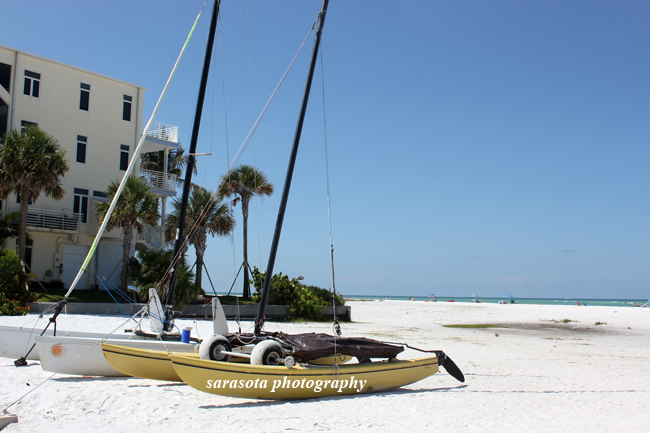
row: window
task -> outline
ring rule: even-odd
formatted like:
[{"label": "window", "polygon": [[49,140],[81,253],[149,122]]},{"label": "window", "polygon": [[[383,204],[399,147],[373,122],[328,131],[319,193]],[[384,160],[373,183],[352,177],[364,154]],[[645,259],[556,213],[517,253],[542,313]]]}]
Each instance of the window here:
[{"label": "window", "polygon": [[[29,236],[26,240],[25,259],[24,261],[27,266],[31,271],[32,263],[33,239],[29,238]],[[16,239],[16,250],[18,253],[19,245],[19,241],[17,237]]]},{"label": "window", "polygon": [[77,145],[76,162],[84,164],[86,163],[86,157],[87,137],[85,136],[77,135]]},{"label": "window", "polygon": [[80,107],[79,105],[80,110],[88,111],[89,109],[90,86],[91,85],[87,84],[81,83],[80,86],[81,90],[80,91]]},{"label": "window", "polygon": [[122,171],[126,171],[128,167],[129,161],[129,146],[125,145],[121,145],[120,148],[121,149],[120,154],[120,170]]},{"label": "window", "polygon": [[40,85],[40,74],[25,70],[24,89],[24,94],[30,96],[37,98],[39,97]]},{"label": "window", "polygon": [[[30,192],[28,200],[28,205],[33,205],[34,201],[33,196]],[[21,199],[20,194],[16,194],[16,203],[19,204],[21,203]]]},{"label": "window", "polygon": [[30,269],[31,269],[32,265],[32,259],[33,243],[33,239],[29,238],[26,241],[25,258],[25,262]]},{"label": "window", "polygon": [[10,92],[11,72],[11,65],[10,65],[0,62],[0,85],[8,92]]},{"label": "window", "polygon": [[132,97],[124,94],[123,99],[123,120],[127,121],[131,121],[131,115]]},{"label": "window", "polygon": [[31,125],[37,125],[37,123],[26,121],[22,120],[24,121],[21,121],[21,134],[24,134],[26,128]]},{"label": "window", "polygon": [[88,190],[84,189],[74,188],[74,192],[73,213],[81,215],[81,223],[87,223],[88,203]]},{"label": "window", "polygon": [[5,136],[3,135],[7,132],[8,122],[9,107],[7,103],[1,98],[0,99],[0,137]]}]

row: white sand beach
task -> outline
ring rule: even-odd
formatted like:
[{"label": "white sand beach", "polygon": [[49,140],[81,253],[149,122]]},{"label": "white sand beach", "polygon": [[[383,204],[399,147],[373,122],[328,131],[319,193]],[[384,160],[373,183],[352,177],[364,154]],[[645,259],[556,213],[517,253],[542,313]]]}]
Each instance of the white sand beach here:
[{"label": "white sand beach", "polygon": [[[444,350],[464,372],[467,381],[462,385],[444,371],[414,384],[388,392],[297,401],[271,401],[238,399],[205,394],[186,385],[131,378],[92,378],[57,375],[10,408],[9,412],[19,415],[19,423],[7,426],[2,432],[74,432],[97,431],[116,433],[139,431],[172,432],[185,431],[324,432],[365,432],[424,431],[465,432],[497,431],[504,432],[650,432],[650,308],[635,308],[411,302],[405,301],[353,302],[351,306],[354,323],[343,323],[344,335],[404,342],[416,347]],[[15,368],[12,359],[0,358],[0,404],[3,408],[37,386],[52,374],[43,371],[38,362],[30,362],[28,367]],[[126,320],[121,317],[62,315],[58,321],[59,329],[109,332]],[[332,332],[328,324],[267,323],[266,329],[293,332]],[[33,315],[24,317],[0,317],[0,325],[24,325],[37,317]],[[447,328],[448,324],[495,324],[503,327],[478,329]],[[211,329],[211,322],[200,321],[192,335],[208,336]],[[178,326],[192,325],[192,320],[178,320]],[[416,357],[418,352],[407,351],[406,355]]]}]

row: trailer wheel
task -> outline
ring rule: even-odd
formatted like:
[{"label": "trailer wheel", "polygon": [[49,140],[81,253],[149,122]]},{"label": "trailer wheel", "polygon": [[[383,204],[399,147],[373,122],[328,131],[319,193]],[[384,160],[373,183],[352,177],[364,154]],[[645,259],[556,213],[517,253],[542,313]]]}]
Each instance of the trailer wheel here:
[{"label": "trailer wheel", "polygon": [[280,365],[280,359],[284,359],[284,351],[278,342],[271,340],[264,340],[255,346],[251,354],[251,364],[256,365]]},{"label": "trailer wheel", "polygon": [[199,353],[200,358],[218,361],[227,362],[230,360],[231,356],[221,352],[225,351],[230,352],[232,349],[230,343],[224,336],[219,335],[215,335],[206,339],[200,344]]}]

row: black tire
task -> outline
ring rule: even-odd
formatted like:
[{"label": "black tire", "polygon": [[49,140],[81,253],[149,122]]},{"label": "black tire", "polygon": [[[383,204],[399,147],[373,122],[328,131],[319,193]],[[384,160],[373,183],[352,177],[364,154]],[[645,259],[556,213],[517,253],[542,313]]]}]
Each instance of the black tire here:
[{"label": "black tire", "polygon": [[285,353],[281,346],[278,342],[271,340],[264,340],[255,346],[251,355],[251,364],[256,365],[281,365],[279,360],[284,358]]},{"label": "black tire", "polygon": [[223,362],[228,362],[232,356],[222,353],[224,351],[229,352],[233,350],[229,342],[225,337],[218,335],[205,340],[201,344],[199,351],[201,359],[208,359]]}]

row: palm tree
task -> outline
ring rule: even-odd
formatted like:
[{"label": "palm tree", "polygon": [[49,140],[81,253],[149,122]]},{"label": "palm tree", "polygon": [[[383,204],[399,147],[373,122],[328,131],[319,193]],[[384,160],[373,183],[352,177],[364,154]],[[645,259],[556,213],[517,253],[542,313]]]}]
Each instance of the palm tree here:
[{"label": "palm tree", "polygon": [[[183,182],[182,176],[188,161],[188,156],[184,154],[184,149],[181,145],[179,148],[169,151],[167,161],[167,171],[168,175],[176,175],[176,188],[182,188]],[[164,151],[158,151],[141,154],[140,165],[140,169],[149,170],[160,173],[165,173],[165,164]],[[164,196],[159,198],[162,203],[162,225],[168,217],[166,213],[166,205],[167,197]],[[193,169],[193,173],[197,175],[197,161],[195,160]],[[164,243],[175,236],[169,237],[165,236],[163,239]]]},{"label": "palm tree", "polygon": [[[183,182],[182,175],[187,162],[188,158],[184,153],[184,147],[179,147],[178,149],[172,150],[168,153],[167,170],[168,174],[176,176],[177,187],[181,186]],[[165,165],[164,162],[164,151],[158,151],[156,152],[150,152],[141,154],[140,167],[142,169],[163,173]],[[195,161],[193,173],[197,174],[197,165]]]},{"label": "palm tree", "polygon": [[[123,230],[123,264],[121,286],[122,290],[126,290],[128,273],[129,253],[133,237],[133,230],[142,231],[143,224],[156,225],[159,218],[157,200],[156,196],[152,193],[150,185],[140,178],[131,175],[128,179],[107,225],[108,230],[121,226]],[[119,187],[119,182],[112,181],[105,190],[109,203],[98,202],[96,206],[98,220],[101,224]]]},{"label": "palm tree", "polygon": [[255,195],[264,196],[268,196],[272,195],[274,188],[273,184],[267,180],[263,172],[249,165],[241,165],[228,175],[223,177],[221,182],[220,193],[223,196],[236,196],[233,202],[233,206],[240,200],[242,205],[243,227],[243,249],[244,271],[244,282],[243,295],[246,299],[250,297],[250,286],[248,272],[247,237],[247,223],[250,199]]},{"label": "palm tree", "polygon": [[66,151],[61,149],[58,140],[41,129],[36,125],[27,126],[23,133],[14,128],[4,135],[0,149],[0,199],[5,199],[13,191],[20,199],[20,209],[18,241],[19,246],[18,250],[20,259],[24,261],[26,249],[28,204],[30,200],[36,201],[41,193],[58,200],[63,198],[65,191],[61,185],[61,179],[69,169],[65,155]]},{"label": "palm tree", "polygon": [[[173,252],[169,251],[152,249],[138,251],[135,258],[129,260],[130,273],[133,279],[133,283],[138,289],[138,294],[141,299],[147,299],[149,288],[156,287],[160,298],[165,299],[168,288],[169,280],[166,275],[172,261]],[[192,300],[197,298],[203,292],[191,282],[194,277],[189,267],[187,266],[182,256],[177,269],[176,286],[174,304],[179,310]]]},{"label": "palm tree", "polygon": [[[202,278],[203,257],[207,246],[207,234],[225,236],[230,234],[234,228],[235,222],[232,213],[227,205],[223,204],[221,197],[215,197],[215,193],[198,186],[193,188],[187,207],[185,224],[189,236],[188,243],[195,246],[197,268],[195,282],[196,287],[201,288]],[[172,239],[178,225],[181,203],[180,199],[175,199],[172,204],[173,210],[166,222],[166,238]]]},{"label": "palm tree", "polygon": [[18,229],[16,224],[13,222],[20,217],[20,212],[14,212],[12,213],[8,213],[0,217],[0,250],[2,250],[4,241],[9,238],[18,237]]}]

